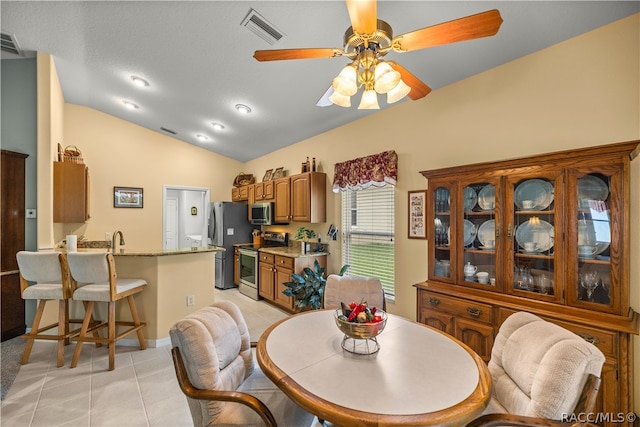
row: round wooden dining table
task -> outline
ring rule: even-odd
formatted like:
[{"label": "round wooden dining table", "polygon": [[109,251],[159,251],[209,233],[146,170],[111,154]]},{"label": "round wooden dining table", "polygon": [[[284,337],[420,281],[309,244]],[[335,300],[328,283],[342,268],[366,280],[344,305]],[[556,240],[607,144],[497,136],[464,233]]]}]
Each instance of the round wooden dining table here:
[{"label": "round wooden dining table", "polygon": [[333,310],[318,310],[297,314],[284,319],[269,327],[260,338],[256,350],[257,360],[264,373],[287,395],[299,405],[319,418],[341,426],[443,425],[448,426],[463,425],[480,415],[489,402],[491,391],[491,377],[485,362],[466,345],[439,330],[389,314],[385,328],[377,338],[380,350],[371,355],[355,354],[344,350],[341,344],[344,336],[335,323]]}]

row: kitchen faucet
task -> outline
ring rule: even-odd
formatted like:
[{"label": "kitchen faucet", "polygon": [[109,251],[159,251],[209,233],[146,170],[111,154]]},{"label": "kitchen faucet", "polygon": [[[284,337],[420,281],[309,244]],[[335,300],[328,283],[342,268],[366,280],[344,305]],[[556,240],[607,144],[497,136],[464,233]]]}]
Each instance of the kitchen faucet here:
[{"label": "kitchen faucet", "polygon": [[112,250],[115,254],[116,250],[116,237],[119,233],[120,237],[120,241],[119,242],[120,246],[124,246],[125,244],[124,238],[122,232],[118,230],[113,233],[112,240],[111,244]]}]

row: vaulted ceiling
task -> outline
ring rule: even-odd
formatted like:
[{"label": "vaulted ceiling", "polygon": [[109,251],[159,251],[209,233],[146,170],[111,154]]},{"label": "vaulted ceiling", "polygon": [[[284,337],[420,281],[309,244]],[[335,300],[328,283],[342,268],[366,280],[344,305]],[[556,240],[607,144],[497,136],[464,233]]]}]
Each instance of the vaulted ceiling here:
[{"label": "vaulted ceiling", "polygon": [[[231,158],[246,161],[361,118],[377,110],[357,110],[358,99],[351,108],[315,106],[336,75],[349,61],[345,58],[258,62],[253,57],[254,50],[311,47],[343,47],[343,33],[351,25],[344,1],[4,1],[0,3],[2,32],[12,35],[25,56],[41,51],[53,55],[66,102],[90,107]],[[378,1],[378,17],[391,25],[396,35],[492,9],[498,9],[504,21],[497,35],[400,54],[392,52],[385,58],[395,60],[434,90],[640,11],[640,1],[398,1]],[[274,44],[270,44],[242,24],[252,8],[284,36]],[[245,103],[253,112],[241,116],[234,107]],[[139,76],[150,84],[141,88],[134,85],[131,76]],[[139,108],[132,110],[125,108],[124,100],[134,102]],[[380,109],[393,108],[380,97]],[[224,129],[216,131],[211,122],[223,123]],[[428,96],[417,101],[405,100],[399,102],[430,102]],[[3,58],[21,58],[4,52]],[[208,137],[206,141],[199,140],[196,135]]]}]

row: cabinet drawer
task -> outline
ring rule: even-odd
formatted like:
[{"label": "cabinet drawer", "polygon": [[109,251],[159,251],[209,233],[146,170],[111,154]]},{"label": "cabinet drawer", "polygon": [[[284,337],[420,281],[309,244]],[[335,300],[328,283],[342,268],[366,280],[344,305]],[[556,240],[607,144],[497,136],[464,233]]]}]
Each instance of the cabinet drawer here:
[{"label": "cabinet drawer", "polygon": [[277,255],[275,257],[275,265],[281,267],[287,268],[293,270],[294,264],[294,258]]},{"label": "cabinet drawer", "polygon": [[457,317],[465,318],[490,324],[492,320],[492,306],[487,304],[478,303],[468,300],[454,298],[435,293],[422,291],[421,294],[423,308],[449,313]]},{"label": "cabinet drawer", "polygon": [[259,254],[259,262],[263,262],[272,264],[274,263],[275,255],[261,252]]},{"label": "cabinet drawer", "polygon": [[575,333],[587,341],[592,343],[606,355],[617,358],[616,351],[617,345],[616,334],[615,332],[605,331],[579,325],[552,320],[552,322],[557,324]]}]

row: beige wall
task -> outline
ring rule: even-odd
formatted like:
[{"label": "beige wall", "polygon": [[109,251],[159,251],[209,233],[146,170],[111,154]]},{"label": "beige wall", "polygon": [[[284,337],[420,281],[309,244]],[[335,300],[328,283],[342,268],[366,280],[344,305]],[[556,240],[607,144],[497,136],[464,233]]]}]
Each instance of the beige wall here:
[{"label": "beige wall", "polygon": [[[86,107],[66,103],[64,111],[65,144],[78,146],[90,171],[90,220],[85,224],[65,224],[56,229],[55,242],[62,240],[66,234],[80,234],[91,240],[103,240],[106,232],[123,231],[128,248],[162,248],[162,205],[163,185],[209,188],[211,200],[229,200],[234,176],[244,167],[241,163]],[[113,186],[142,187],[144,192],[144,205],[143,209],[113,208]]]},{"label": "beige wall", "polygon": [[37,201],[37,244],[39,249],[49,249],[53,247],[54,232],[53,221],[53,162],[57,156],[57,144],[64,141],[63,133],[64,129],[63,123],[64,99],[53,59],[49,54],[37,53],[37,95],[38,99],[37,112],[38,139],[37,176],[37,186],[38,190]]},{"label": "beige wall", "polygon": [[[422,100],[402,103],[379,113],[243,164],[238,163],[89,109],[67,104],[64,111],[65,144],[75,144],[82,150],[92,175],[92,219],[84,226],[59,231],[57,239],[68,232],[79,230],[91,239],[102,239],[105,231],[120,227],[130,239],[161,243],[161,188],[163,184],[201,186],[211,186],[213,200],[228,199],[233,178],[240,170],[253,173],[260,179],[266,169],[282,166],[296,174],[306,156],[315,156],[331,182],[334,163],[391,149],[399,153],[399,172],[396,201],[396,301],[388,307],[390,312],[414,318],[416,314],[415,290],[412,285],[426,278],[426,245],[424,241],[407,239],[407,191],[426,187],[426,182],[418,172],[427,169],[510,158],[561,150],[640,139],[639,27],[640,15],[630,17],[433,92]],[[640,158],[632,163],[631,259],[638,259],[640,249]],[[111,192],[114,185],[145,187],[145,210],[116,210],[111,207]],[[332,194],[328,184],[327,197],[328,216],[326,224],[312,225],[315,230],[324,233],[331,222],[340,227],[339,196]],[[632,306],[640,312],[640,266],[632,262],[631,270]],[[341,266],[339,241],[330,243],[329,272],[336,271]],[[634,366],[640,370],[640,340],[634,336]],[[635,375],[635,389],[640,390],[640,375]],[[640,391],[635,398],[636,408],[640,408]],[[286,228],[293,231],[300,224]]]}]

